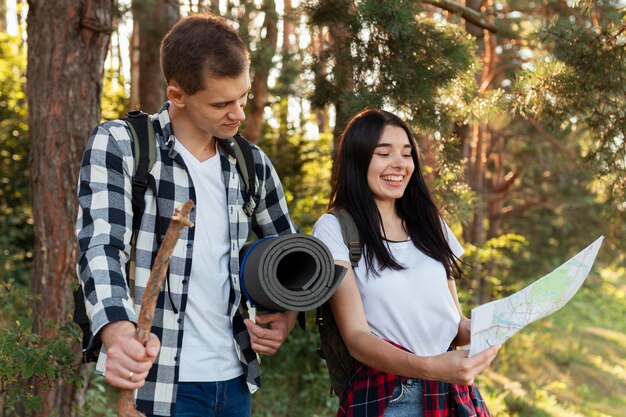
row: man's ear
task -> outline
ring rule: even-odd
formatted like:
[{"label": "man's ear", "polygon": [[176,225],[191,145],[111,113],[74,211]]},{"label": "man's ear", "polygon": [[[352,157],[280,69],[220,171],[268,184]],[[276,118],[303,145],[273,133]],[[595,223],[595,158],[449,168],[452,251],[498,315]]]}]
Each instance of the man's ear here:
[{"label": "man's ear", "polygon": [[173,80],[170,85],[167,86],[166,92],[168,100],[175,106],[181,108],[185,107],[185,100],[186,94],[178,84]]}]

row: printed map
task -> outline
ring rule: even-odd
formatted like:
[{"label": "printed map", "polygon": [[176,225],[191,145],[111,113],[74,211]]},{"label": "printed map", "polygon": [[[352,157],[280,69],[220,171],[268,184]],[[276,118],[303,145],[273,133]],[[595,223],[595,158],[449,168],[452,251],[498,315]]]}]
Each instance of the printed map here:
[{"label": "printed map", "polygon": [[562,308],[576,293],[586,278],[593,264],[604,237],[603,235],[589,246],[553,271],[511,296],[482,305],[473,309],[471,315],[471,344],[469,356],[473,356],[485,350],[494,345],[502,344],[525,326]]}]

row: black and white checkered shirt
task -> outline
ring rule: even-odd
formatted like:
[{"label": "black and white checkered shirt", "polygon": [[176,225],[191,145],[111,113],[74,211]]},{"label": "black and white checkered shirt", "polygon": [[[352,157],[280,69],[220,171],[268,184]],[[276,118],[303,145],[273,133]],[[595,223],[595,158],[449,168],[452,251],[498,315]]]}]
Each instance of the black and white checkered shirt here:
[{"label": "black and white checkered shirt", "polygon": [[[137,322],[137,314],[160,238],[156,230],[166,231],[174,208],[190,199],[196,200],[193,184],[182,158],[174,149],[174,137],[166,103],[158,114],[151,116],[155,128],[157,152],[149,187],[145,195],[145,209],[137,235],[128,286],[125,265],[131,260],[132,210],[132,179],[135,167],[130,134],[124,122],[119,120],[106,122],[98,126],[91,135],[83,157],[78,188],[79,210],[77,224],[79,251],[77,270],[85,295],[85,302],[93,334],[97,334],[107,323],[123,320]],[[250,391],[254,393],[261,383],[257,354],[252,349],[241,311],[241,294],[239,280],[239,251],[245,242],[251,228],[259,237],[296,233],[289,215],[281,183],[267,156],[257,146],[253,147],[260,201],[250,218],[242,210],[244,184],[236,168],[236,159],[228,150],[218,146],[227,198],[230,241],[230,255],[229,266],[231,289],[229,308],[236,348]],[[137,408],[145,413],[166,416],[172,415],[176,395],[188,289],[194,246],[194,228],[185,228],[175,248],[169,268],[168,280],[159,296],[152,330],[161,340],[161,349],[143,387],[137,391]],[[106,355],[103,348],[98,361],[98,370],[104,371]],[[195,223],[195,210],[189,218]]]}]

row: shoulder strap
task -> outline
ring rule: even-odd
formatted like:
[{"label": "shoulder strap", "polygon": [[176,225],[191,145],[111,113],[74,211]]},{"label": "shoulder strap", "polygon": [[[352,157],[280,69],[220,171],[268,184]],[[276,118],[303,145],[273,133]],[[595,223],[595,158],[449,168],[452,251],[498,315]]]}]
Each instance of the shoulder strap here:
[{"label": "shoulder strap", "polygon": [[360,238],[359,233],[353,218],[345,209],[336,209],[329,212],[338,219],[341,226],[344,242],[349,249],[350,258],[350,262],[353,268],[357,266],[362,254],[361,251]]},{"label": "shoulder strap", "polygon": [[247,200],[244,204],[243,211],[250,217],[259,201],[259,197],[256,192],[256,171],[251,144],[244,137],[237,133],[232,140],[234,150],[237,163],[245,183],[246,188]]},{"label": "shoulder strap", "polygon": [[130,130],[133,141],[135,161],[135,173],[133,177],[132,192],[133,218],[133,231],[139,227],[141,216],[144,210],[144,197],[148,184],[148,176],[156,158],[156,148],[154,128],[152,122],[146,113],[139,110],[127,112],[127,116],[123,118]]}]

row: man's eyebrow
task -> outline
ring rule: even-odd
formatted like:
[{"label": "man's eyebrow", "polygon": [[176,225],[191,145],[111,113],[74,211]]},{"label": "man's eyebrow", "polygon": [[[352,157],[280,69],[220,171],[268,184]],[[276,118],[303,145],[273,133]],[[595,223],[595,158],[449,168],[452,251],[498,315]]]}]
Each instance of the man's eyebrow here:
[{"label": "man's eyebrow", "polygon": [[248,95],[250,93],[251,87],[249,87],[241,96],[236,99],[227,101],[212,102],[208,104],[215,106],[218,105],[233,103],[231,102],[233,102]]}]

